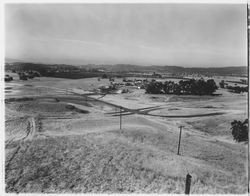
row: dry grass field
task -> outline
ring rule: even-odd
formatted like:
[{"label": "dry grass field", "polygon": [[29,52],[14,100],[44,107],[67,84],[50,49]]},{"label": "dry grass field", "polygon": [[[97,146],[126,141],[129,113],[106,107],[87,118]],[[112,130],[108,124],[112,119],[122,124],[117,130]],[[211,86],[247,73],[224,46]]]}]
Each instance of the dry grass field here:
[{"label": "dry grass field", "polygon": [[[187,96],[165,95],[146,95],[143,90],[134,90],[129,93],[107,95],[101,98],[98,94],[88,97],[99,98],[100,101],[88,100],[81,96],[70,93],[66,89],[81,92],[86,92],[94,89],[101,85],[110,84],[107,79],[96,80],[97,78],[73,80],[65,79],[45,78],[41,77],[26,81],[15,80],[6,84],[5,105],[5,174],[6,192],[29,193],[184,193],[185,185],[185,179],[187,172],[192,175],[191,194],[214,193],[247,193],[247,145],[243,143],[236,143],[231,135],[230,124],[232,120],[244,120],[247,116],[247,94],[233,94],[221,89],[217,91],[222,96]],[[119,112],[119,109],[105,102],[133,110],[149,107],[157,107],[142,114],[122,115],[122,128],[119,127],[120,116],[111,112]],[[184,126],[182,134],[180,153],[182,155],[177,155],[177,150],[180,124]],[[209,116],[210,113],[220,113],[220,115]],[[191,115],[198,115],[195,117],[187,117]],[[175,117],[162,117],[170,115]]]}]

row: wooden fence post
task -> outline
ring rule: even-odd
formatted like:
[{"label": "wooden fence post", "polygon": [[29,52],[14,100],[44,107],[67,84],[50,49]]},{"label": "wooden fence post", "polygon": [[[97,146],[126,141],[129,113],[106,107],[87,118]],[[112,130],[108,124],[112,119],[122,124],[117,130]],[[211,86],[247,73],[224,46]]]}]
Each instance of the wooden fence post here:
[{"label": "wooden fence post", "polygon": [[120,106],[120,130],[122,126],[122,108]]},{"label": "wooden fence post", "polygon": [[185,190],[185,194],[189,194],[190,192],[191,180],[192,176],[188,173],[186,176]]}]

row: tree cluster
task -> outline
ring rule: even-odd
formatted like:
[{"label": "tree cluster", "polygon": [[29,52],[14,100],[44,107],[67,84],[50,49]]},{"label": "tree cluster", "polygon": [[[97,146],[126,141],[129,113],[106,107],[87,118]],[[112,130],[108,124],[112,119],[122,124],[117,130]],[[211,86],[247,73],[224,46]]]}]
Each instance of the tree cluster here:
[{"label": "tree cluster", "polygon": [[231,92],[235,93],[248,92],[248,86],[245,87],[241,86],[227,86],[227,89]]},{"label": "tree cluster", "polygon": [[[220,88],[224,88],[229,90],[231,92],[235,93],[248,92],[248,86],[240,86],[234,85],[236,86],[231,86],[224,82],[224,80],[223,80],[219,83],[220,87]],[[241,83],[243,83],[242,81]]]},{"label": "tree cluster", "polygon": [[193,79],[189,80],[182,80],[178,82],[180,83],[176,83],[172,81],[167,81],[163,83],[162,82],[152,81],[147,85],[146,89],[146,93],[153,94],[167,94],[186,95],[212,95],[218,88],[215,83],[213,79],[210,79],[206,81],[202,78],[197,80]]}]

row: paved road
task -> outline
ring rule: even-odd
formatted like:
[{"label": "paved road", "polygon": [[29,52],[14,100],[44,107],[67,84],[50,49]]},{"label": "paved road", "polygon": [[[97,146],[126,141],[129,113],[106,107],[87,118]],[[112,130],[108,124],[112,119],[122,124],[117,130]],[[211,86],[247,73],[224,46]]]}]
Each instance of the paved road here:
[{"label": "paved road", "polygon": [[[149,114],[150,111],[162,109],[162,105],[152,107],[135,109],[131,109],[115,104],[108,102],[105,101],[98,98],[94,98],[89,96],[95,95],[99,95],[102,97],[106,95],[94,93],[88,93],[84,94],[82,93],[76,92],[73,90],[64,89],[51,87],[45,87],[47,88],[59,90],[65,92],[65,97],[67,97],[71,94],[71,95],[75,95],[78,96],[70,99],[74,99],[83,100],[91,102],[97,102],[114,107],[121,110],[121,114],[120,112],[106,113],[114,116],[118,116],[123,115],[123,116],[127,115],[131,115],[135,114],[152,116],[170,118],[185,118],[202,117],[211,116],[222,115],[226,113],[224,112],[217,112],[202,114],[182,115],[163,115],[153,114]],[[52,96],[47,95],[46,96],[42,96],[42,98],[58,98],[60,101],[60,97],[57,96],[59,95],[50,95]],[[68,95],[66,96],[66,91]],[[40,86],[38,87],[42,87],[44,86]],[[34,96],[32,97],[36,97],[38,96]],[[81,97],[77,98],[79,96]],[[69,102],[71,101],[69,100],[68,100]]]}]

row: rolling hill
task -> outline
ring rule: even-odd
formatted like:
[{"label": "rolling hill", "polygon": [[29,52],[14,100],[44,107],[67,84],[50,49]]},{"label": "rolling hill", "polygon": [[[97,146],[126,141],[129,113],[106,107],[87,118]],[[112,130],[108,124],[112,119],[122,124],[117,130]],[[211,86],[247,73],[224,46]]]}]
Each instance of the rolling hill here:
[{"label": "rolling hill", "polygon": [[183,74],[190,74],[213,75],[224,75],[243,76],[247,76],[247,67],[243,66],[223,67],[193,67],[169,66],[162,66],[156,65],[148,66],[136,65],[126,64],[104,65],[97,65],[93,64],[83,65],[77,65],[55,64],[50,64],[34,63],[19,61],[15,61],[15,59],[6,59],[5,69],[14,69],[22,71],[30,70],[32,69],[38,71],[42,73],[47,72],[45,71],[49,69],[58,70],[68,70],[72,71],[73,70],[77,71],[78,70],[101,69],[105,71],[111,72],[122,73],[135,72],[139,72],[154,73],[152,72],[160,73]]}]

